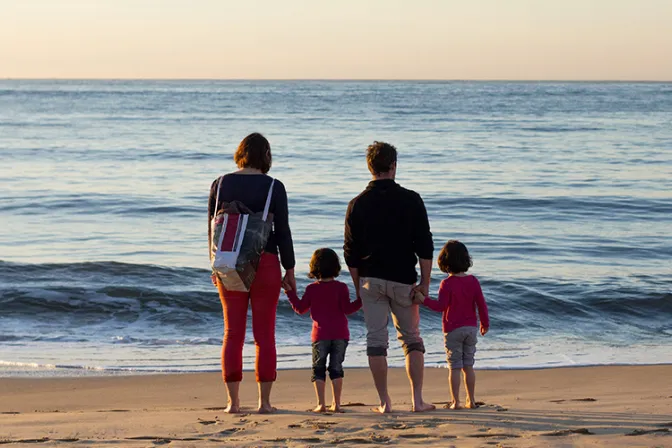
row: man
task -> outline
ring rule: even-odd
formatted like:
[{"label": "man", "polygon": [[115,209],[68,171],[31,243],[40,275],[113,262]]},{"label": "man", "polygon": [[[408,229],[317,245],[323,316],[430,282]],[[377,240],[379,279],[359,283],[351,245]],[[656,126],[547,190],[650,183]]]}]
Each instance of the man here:
[{"label": "man", "polygon": [[[406,357],[406,367],[411,386],[413,412],[431,411],[434,406],[423,401],[422,392],[424,368],[424,346],[419,330],[419,306],[413,303],[414,294],[426,296],[429,288],[433,251],[433,240],[424,203],[418,194],[402,187],[395,182],[397,166],[397,152],[394,146],[381,142],[375,142],[367,148],[368,168],[374,178],[364,191],[350,202],[346,215],[344,253],[358,295],[362,300],[367,332],[367,353],[374,382],[380,398],[380,406],[373,410],[383,413],[390,413],[392,408],[387,386],[387,372],[388,324],[390,312]],[[420,258],[421,279],[419,284],[415,268]]]}]

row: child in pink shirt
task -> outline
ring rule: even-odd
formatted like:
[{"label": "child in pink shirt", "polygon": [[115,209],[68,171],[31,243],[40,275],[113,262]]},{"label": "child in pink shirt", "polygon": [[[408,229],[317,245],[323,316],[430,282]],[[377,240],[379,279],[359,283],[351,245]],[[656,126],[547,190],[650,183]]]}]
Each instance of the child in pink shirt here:
[{"label": "child in pink shirt", "polygon": [[461,409],[459,396],[460,380],[459,368],[464,373],[467,396],[466,408],[477,408],[474,394],[475,388],[474,355],[476,351],[478,324],[476,309],[480,318],[480,334],[485,336],[490,326],[487,306],[478,279],[466,273],[473,263],[465,245],[453,239],[445,244],[438,258],[439,269],[450,275],[441,282],[438,300],[424,299],[423,304],[432,310],[443,313],[442,323],[449,370],[449,378],[451,397],[450,409]]},{"label": "child in pink shirt", "polygon": [[[333,395],[332,412],[341,412],[341,397],[344,372],[342,367],[349,338],[348,315],[358,311],[362,305],[361,298],[351,303],[347,285],[335,280],[341,269],[339,257],[333,250],[324,248],[316,250],[311,260],[309,277],[318,280],[307,287],[301,300],[288,284],[283,285],[293,309],[299,314],[303,314],[310,310],[313,323],[311,336],[312,344],[313,373],[312,377],[315,387],[318,404],[314,412],[326,412],[325,393],[326,372],[328,370],[332,386]],[[327,358],[329,358],[329,365],[327,369]]]}]

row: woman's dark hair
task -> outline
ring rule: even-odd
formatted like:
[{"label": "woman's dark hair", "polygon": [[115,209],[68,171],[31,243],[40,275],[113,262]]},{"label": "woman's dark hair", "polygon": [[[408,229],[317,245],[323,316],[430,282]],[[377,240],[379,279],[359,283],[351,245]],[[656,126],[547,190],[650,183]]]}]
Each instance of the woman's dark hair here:
[{"label": "woman's dark hair", "polygon": [[369,170],[373,176],[389,172],[397,161],[397,149],[392,145],[387,143],[375,141],[372,145],[368,146],[367,151],[367,162]]},{"label": "woman's dark hair", "polygon": [[252,168],[261,170],[265,175],[269,171],[272,165],[272,160],[270,144],[266,138],[259,133],[252,133],[243,139],[240,143],[234,155],[234,161],[239,168]]},{"label": "woman's dark hair", "polygon": [[440,253],[438,259],[438,263],[440,270],[446,273],[451,273],[455,274],[467,272],[469,268],[473,265],[472,261],[466,246],[458,240],[450,240],[445,244]]},{"label": "woman's dark hair", "polygon": [[311,259],[309,267],[310,271],[307,277],[318,280],[328,278],[334,278],[339,276],[341,269],[340,261],[336,252],[328,248],[322,248],[315,251]]}]

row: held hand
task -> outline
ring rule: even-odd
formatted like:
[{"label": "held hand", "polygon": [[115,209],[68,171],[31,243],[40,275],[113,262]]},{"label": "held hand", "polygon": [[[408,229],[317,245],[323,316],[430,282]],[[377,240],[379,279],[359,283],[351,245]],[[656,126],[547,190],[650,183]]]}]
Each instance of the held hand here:
[{"label": "held hand", "polygon": [[488,327],[484,327],[481,323],[480,328],[480,333],[483,337],[489,330],[489,328]]},{"label": "held hand", "polygon": [[294,269],[289,269],[291,270],[287,270],[283,279],[283,287],[285,287],[285,290],[290,291],[296,291],[296,281],[294,271]]},{"label": "held hand", "polygon": [[423,284],[419,284],[412,289],[411,296],[411,298],[415,303],[416,297],[420,297],[421,294],[422,296],[422,300],[424,303],[424,298],[428,296],[429,294],[429,289],[428,285]]},{"label": "held hand", "polygon": [[426,296],[419,291],[414,291],[413,299],[413,303],[419,305],[424,303]]},{"label": "held hand", "polygon": [[211,280],[214,286],[217,287],[217,275],[214,273],[212,273],[211,276]]}]

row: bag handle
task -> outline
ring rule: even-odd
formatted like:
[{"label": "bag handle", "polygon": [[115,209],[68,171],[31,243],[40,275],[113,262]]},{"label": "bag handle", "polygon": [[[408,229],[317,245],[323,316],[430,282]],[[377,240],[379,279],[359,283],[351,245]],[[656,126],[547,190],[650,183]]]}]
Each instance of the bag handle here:
[{"label": "bag handle", "polygon": [[217,186],[217,192],[215,206],[212,217],[214,218],[217,214],[218,206],[219,202],[219,198],[221,187],[222,182],[224,176],[220,176],[219,179]]},{"label": "bag handle", "polygon": [[266,221],[268,216],[269,211],[271,202],[273,189],[275,181],[275,179],[272,179],[271,185],[269,189],[263,214],[263,220]]},{"label": "bag handle", "polygon": [[[266,221],[269,213],[270,206],[275,179],[272,180],[267,197],[263,214],[263,220]],[[221,187],[222,182],[224,176],[220,176],[218,183],[217,190],[216,200],[215,204],[215,208],[213,212],[213,217],[217,215],[217,213],[219,202],[219,198]]]}]

